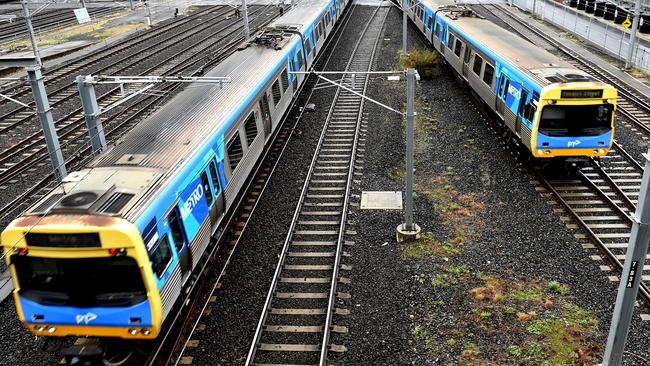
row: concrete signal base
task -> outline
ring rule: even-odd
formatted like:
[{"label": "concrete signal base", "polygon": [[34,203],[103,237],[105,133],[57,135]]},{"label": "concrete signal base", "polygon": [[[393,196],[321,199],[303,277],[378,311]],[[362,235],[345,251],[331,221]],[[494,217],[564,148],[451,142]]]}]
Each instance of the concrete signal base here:
[{"label": "concrete signal base", "polygon": [[413,224],[413,230],[406,230],[406,224],[403,223],[398,226],[396,230],[396,238],[398,242],[403,242],[409,240],[418,239],[420,238],[421,228],[417,224]]}]

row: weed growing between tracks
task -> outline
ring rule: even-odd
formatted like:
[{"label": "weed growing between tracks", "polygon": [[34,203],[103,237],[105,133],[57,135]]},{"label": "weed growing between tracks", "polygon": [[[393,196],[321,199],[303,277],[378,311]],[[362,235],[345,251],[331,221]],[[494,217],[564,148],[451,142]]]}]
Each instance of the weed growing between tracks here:
[{"label": "weed growing between tracks", "polygon": [[[53,30],[40,33],[38,42],[40,46],[53,45],[79,40],[90,40],[94,42],[103,42],[114,36],[126,33],[134,30],[139,27],[143,27],[141,22],[120,22],[121,18],[126,16],[130,13],[126,11],[122,11],[92,20],[94,22],[83,25],[73,25],[60,29]],[[7,42],[0,45],[10,49],[21,49],[30,47],[30,42],[28,38],[24,38],[18,40]]]},{"label": "weed growing between tracks", "polygon": [[[602,333],[595,315],[574,303],[569,286],[556,280],[533,279],[514,273],[505,274],[496,268],[493,274],[472,270],[471,253],[483,244],[484,234],[491,224],[486,201],[495,179],[488,163],[481,161],[481,151],[469,131],[470,121],[449,121],[433,112],[427,99],[417,101],[415,193],[416,207],[424,207],[432,212],[415,214],[424,217],[434,217],[433,222],[420,222],[421,226],[432,229],[423,233],[420,239],[401,244],[401,258],[409,266],[418,270],[413,279],[431,296],[427,300],[427,311],[422,318],[414,319],[411,330],[413,341],[429,355],[429,362],[434,363],[440,360],[451,360],[460,365],[486,365],[503,364],[526,365],[593,365],[601,352]],[[462,182],[467,179],[467,170],[456,165],[435,165],[424,163],[432,159],[432,149],[439,145],[442,136],[439,132],[442,123],[454,124],[453,131],[456,141],[466,151],[457,163],[473,165],[472,178],[478,185],[470,187]],[[397,167],[387,172],[389,179],[402,180],[404,176],[403,168]],[[500,201],[501,207],[508,204]]]}]

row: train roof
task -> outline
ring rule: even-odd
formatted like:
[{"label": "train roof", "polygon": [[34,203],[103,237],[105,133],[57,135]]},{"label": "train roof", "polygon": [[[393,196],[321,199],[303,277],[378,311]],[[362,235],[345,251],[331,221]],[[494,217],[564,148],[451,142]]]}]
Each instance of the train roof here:
[{"label": "train roof", "polygon": [[[97,213],[119,214],[130,219],[135,219],[134,212],[129,212],[147,191],[150,200],[156,196],[151,194],[152,185],[160,189],[168,183],[175,172],[179,171],[204,148],[210,137],[227,132],[233,118],[241,112],[243,101],[254,98],[265,76],[269,76],[279,63],[286,63],[289,51],[300,40],[299,36],[289,35],[285,47],[279,50],[252,42],[225,59],[204,75],[211,77],[230,77],[232,82],[223,84],[192,83],[117,141],[115,145],[88,164],[88,168],[69,174],[53,192],[29,210],[31,214],[46,213],[51,207],[54,213],[62,209],[60,199],[76,193],[85,194],[90,201],[92,195],[101,196],[105,204],[93,203],[93,208],[103,206],[105,210],[93,209]],[[288,26],[295,30],[307,31],[330,0],[305,0],[265,29]],[[110,205],[120,208],[118,212],[110,212]],[[129,204],[119,205],[123,199],[128,199]]]},{"label": "train roof", "polygon": [[[464,8],[459,6],[441,7],[441,12],[449,18],[451,24],[460,30],[461,35],[478,43],[486,50],[506,61],[524,72],[542,86],[558,82],[583,81],[596,81],[591,76],[544,49],[488,20],[477,15],[470,11],[468,17],[457,10]],[[427,3],[440,3],[448,0],[423,0]]]}]

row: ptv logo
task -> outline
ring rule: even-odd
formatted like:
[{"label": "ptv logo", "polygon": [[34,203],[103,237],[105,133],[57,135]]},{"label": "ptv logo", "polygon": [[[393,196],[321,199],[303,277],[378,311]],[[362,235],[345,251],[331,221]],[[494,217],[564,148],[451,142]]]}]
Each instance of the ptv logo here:
[{"label": "ptv logo", "polygon": [[97,318],[97,314],[91,313],[93,312],[89,312],[85,314],[77,314],[75,318],[76,318],[77,325],[83,322],[85,324],[89,324],[89,323]]},{"label": "ptv logo", "polygon": [[571,141],[570,141],[567,143],[568,147],[575,147],[581,143],[581,141],[576,139],[577,140]]}]

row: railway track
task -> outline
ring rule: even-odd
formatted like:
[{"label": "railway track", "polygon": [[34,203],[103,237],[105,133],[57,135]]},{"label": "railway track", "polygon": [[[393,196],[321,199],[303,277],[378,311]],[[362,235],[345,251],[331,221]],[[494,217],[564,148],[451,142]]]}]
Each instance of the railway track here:
[{"label": "railway track", "polygon": [[[183,19],[143,33],[139,33],[123,42],[103,48],[84,56],[51,69],[44,75],[51,107],[54,108],[55,118],[61,117],[58,108],[65,109],[79,105],[76,84],[74,78],[80,74],[95,74],[99,73],[114,74],[126,71],[146,62],[152,54],[163,52],[167,49],[179,45],[213,26],[218,26],[222,23],[231,23],[224,18],[233,11],[227,7],[211,7]],[[0,102],[0,136],[10,136],[23,135],[29,132],[38,133],[40,128],[33,109],[34,103],[31,96],[31,88],[28,84],[5,88],[4,94],[9,94],[12,98],[20,100],[29,106],[19,106],[4,99]],[[8,141],[0,147],[9,147],[17,143]],[[197,27],[195,23],[199,18],[203,24]]]},{"label": "railway track", "polygon": [[[533,183],[540,193],[549,197],[549,201],[569,229],[576,230],[576,237],[582,241],[585,249],[593,252],[592,259],[603,260],[612,265],[601,264],[601,269],[619,274],[622,270],[629,240],[633,214],[636,208],[643,172],[643,168],[636,159],[615,141],[608,155],[597,160],[592,159],[585,167],[580,168],[573,179],[553,177],[538,171]],[[558,49],[569,57],[569,62],[600,80],[616,87],[619,93],[617,111],[644,132],[650,133],[650,103],[642,96],[598,66],[583,59],[538,29],[525,22],[517,16],[500,5],[476,5],[498,18],[502,18],[497,13],[504,14],[514,22],[507,22],[514,31],[535,44],[539,44],[540,40]],[[650,304],[650,262],[647,257],[643,268],[640,294],[646,302]],[[618,281],[620,277],[612,274],[609,278],[613,281]]]},{"label": "railway track", "polygon": [[599,66],[583,58],[550,36],[510,11],[510,10],[500,5],[481,4],[472,6],[479,9],[483,9],[494,16],[505,21],[499,14],[503,15],[509,19],[507,23],[511,30],[533,43],[539,45],[541,41],[560,51],[566,56],[566,60],[577,68],[586,72],[599,80],[607,83],[615,87],[618,92],[617,107],[617,111],[645,133],[650,135],[650,102],[647,97],[642,95],[608,72]]},{"label": "railway track", "polygon": [[[33,16],[32,23],[34,29],[36,33],[51,31],[62,28],[66,26],[78,24],[72,8],[66,9],[57,9],[38,14]],[[21,12],[17,11],[16,20],[11,23],[6,23],[0,24],[0,42],[4,42],[29,36],[28,35],[27,27]],[[88,8],[89,15],[93,18],[102,17],[113,13],[124,8],[112,7],[103,7],[99,8]]]},{"label": "railway track", "polygon": [[[230,54],[243,39],[237,35],[240,31],[241,27],[235,23],[229,22],[219,29],[215,29],[209,34],[185,46],[176,52],[158,60],[153,66],[141,71],[141,74],[151,74],[170,75],[185,74],[199,70],[205,67],[205,62],[215,53]],[[39,130],[0,153],[0,185],[14,180],[26,171],[40,164],[48,158],[44,137]],[[87,134],[82,108],[77,108],[70,113],[55,122],[56,127],[65,155],[76,155],[87,143]],[[109,113],[103,117],[104,128],[108,130],[107,136],[114,136],[112,125],[116,124],[123,130],[125,125],[118,120],[124,119],[133,114],[142,115],[140,109],[145,105],[152,106],[144,102],[147,98],[139,97],[144,101],[129,104],[123,108]],[[260,7],[251,13],[251,29],[258,29],[269,23],[272,18],[267,16],[268,7]],[[122,98],[120,87],[114,87],[98,96],[98,101],[101,107],[105,107]],[[157,94],[168,94],[174,89],[172,84],[165,84],[157,89]]]},{"label": "railway track", "polygon": [[[336,91],[296,208],[247,358],[246,365],[275,364],[327,364],[328,351],[341,352],[347,350],[344,346],[330,343],[331,332],[346,333],[347,327],[334,325],[334,315],[346,315],[348,310],[335,307],[336,300],[345,301],[351,295],[340,290],[338,286],[346,286],[350,280],[340,275],[339,270],[350,270],[340,262],[347,254],[344,250],[346,233],[348,201],[354,174],[354,165],[361,125],[363,119],[364,99],[339,87]],[[363,72],[371,70],[375,52],[389,8],[378,8],[360,36],[345,70]],[[365,75],[356,79],[351,88],[360,94],[365,92],[369,78]],[[351,86],[351,76],[345,74],[343,81]]]},{"label": "railway track", "polygon": [[[637,162],[628,155],[621,147],[617,145],[607,157],[601,158],[600,164],[596,162],[579,170],[575,179],[561,179],[547,177],[540,173],[534,183],[538,191],[551,197],[549,201],[569,229],[577,230],[575,236],[583,242],[583,247],[588,250],[596,250],[591,259],[602,260],[613,265],[601,265],[602,270],[618,274],[622,271],[633,221],[632,216],[635,209],[643,173]],[[650,279],[650,262],[647,257],[643,268],[640,294],[645,301],[650,303],[650,290],[648,286]],[[611,281],[618,281],[619,277],[611,274]]]},{"label": "railway track", "polygon": [[[295,106],[310,104],[318,79],[315,75],[310,75],[301,88],[289,109],[271,144],[255,169],[244,192],[239,198],[224,230],[213,237],[214,243],[208,259],[198,275],[199,285],[188,294],[189,304],[184,311],[179,311],[149,359],[144,364],[149,365],[177,365],[186,362],[185,352],[192,337],[199,328],[199,323],[207,311],[208,306],[214,301],[216,291],[220,289],[221,281],[251,217],[271,178],[292,136],[306,109]],[[323,62],[325,69],[331,58],[331,51],[337,47],[341,32],[336,37],[332,36],[327,42],[315,63],[317,66]],[[346,24],[351,17],[352,10],[348,10],[336,29],[342,28],[341,23]],[[324,54],[328,55],[325,60],[321,61]]]}]

